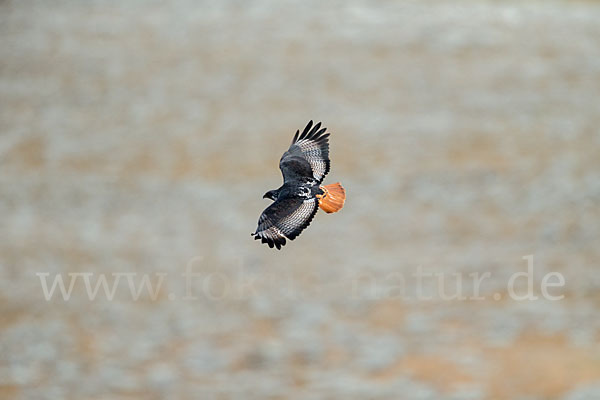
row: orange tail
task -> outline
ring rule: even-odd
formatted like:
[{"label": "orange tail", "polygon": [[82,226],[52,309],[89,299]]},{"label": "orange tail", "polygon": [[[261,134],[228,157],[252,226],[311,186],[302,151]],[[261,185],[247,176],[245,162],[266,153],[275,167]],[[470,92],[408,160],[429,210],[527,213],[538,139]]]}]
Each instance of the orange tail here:
[{"label": "orange tail", "polygon": [[346,197],[345,190],[339,182],[330,185],[320,186],[320,189],[324,191],[324,195],[318,195],[319,205],[321,209],[328,213],[333,213],[339,211],[344,205],[345,199]]}]

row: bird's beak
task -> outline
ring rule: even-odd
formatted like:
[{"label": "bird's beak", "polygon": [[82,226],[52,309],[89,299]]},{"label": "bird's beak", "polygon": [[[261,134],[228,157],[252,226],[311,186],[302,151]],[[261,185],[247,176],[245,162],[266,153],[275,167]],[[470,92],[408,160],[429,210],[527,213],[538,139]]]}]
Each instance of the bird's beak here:
[{"label": "bird's beak", "polygon": [[268,195],[268,193],[266,193],[263,195],[263,199],[268,198],[269,198]]}]

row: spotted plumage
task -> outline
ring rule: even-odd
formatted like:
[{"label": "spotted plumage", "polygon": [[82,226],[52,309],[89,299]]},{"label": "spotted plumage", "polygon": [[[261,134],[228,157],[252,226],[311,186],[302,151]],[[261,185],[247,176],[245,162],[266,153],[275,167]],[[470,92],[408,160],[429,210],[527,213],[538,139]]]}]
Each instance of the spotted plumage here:
[{"label": "spotted plumage", "polygon": [[311,120],[301,134],[297,131],[288,150],[281,157],[279,165],[283,176],[284,182],[280,188],[267,192],[263,197],[274,201],[260,216],[257,229],[252,235],[255,239],[278,249],[285,245],[287,239],[294,240],[311,222],[319,207],[329,213],[337,211],[343,207],[345,196],[345,191],[339,183],[324,186],[320,185],[330,169],[328,133],[325,128],[321,128],[321,122],[314,125]]}]

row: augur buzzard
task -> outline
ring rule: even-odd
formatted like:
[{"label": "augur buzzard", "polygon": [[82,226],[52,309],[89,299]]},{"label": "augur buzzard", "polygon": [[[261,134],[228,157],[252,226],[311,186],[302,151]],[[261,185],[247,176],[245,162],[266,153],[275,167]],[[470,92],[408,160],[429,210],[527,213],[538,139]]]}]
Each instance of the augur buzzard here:
[{"label": "augur buzzard", "polygon": [[263,197],[275,201],[265,209],[259,218],[256,232],[251,234],[256,240],[260,239],[271,248],[275,247],[279,249],[286,244],[286,239],[293,240],[310,224],[319,207],[328,213],[338,212],[343,206],[345,199],[345,191],[340,182],[328,185],[320,186],[330,169],[328,134],[325,128],[321,128],[320,122],[313,126],[312,119],[301,134],[297,131],[288,150],[284,153],[280,160],[279,166],[282,172],[284,183],[280,188],[268,191]]}]

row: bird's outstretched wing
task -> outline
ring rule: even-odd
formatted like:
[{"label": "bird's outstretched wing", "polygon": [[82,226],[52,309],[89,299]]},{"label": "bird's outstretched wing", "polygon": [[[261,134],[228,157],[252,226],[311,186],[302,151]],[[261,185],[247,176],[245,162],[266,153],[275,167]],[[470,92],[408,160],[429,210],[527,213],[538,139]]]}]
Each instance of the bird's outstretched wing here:
[{"label": "bird's outstretched wing", "polygon": [[305,178],[313,178],[321,183],[330,169],[328,134],[325,128],[321,128],[320,122],[313,126],[312,119],[307,125],[301,134],[297,131],[290,147],[283,155],[280,161],[280,168],[283,174],[284,182]]},{"label": "bird's outstretched wing", "polygon": [[252,234],[256,240],[260,239],[270,247],[279,249],[286,244],[286,239],[294,240],[311,222],[318,209],[318,201],[316,198],[304,199],[296,197],[280,198],[265,209],[259,218],[256,232]]}]

